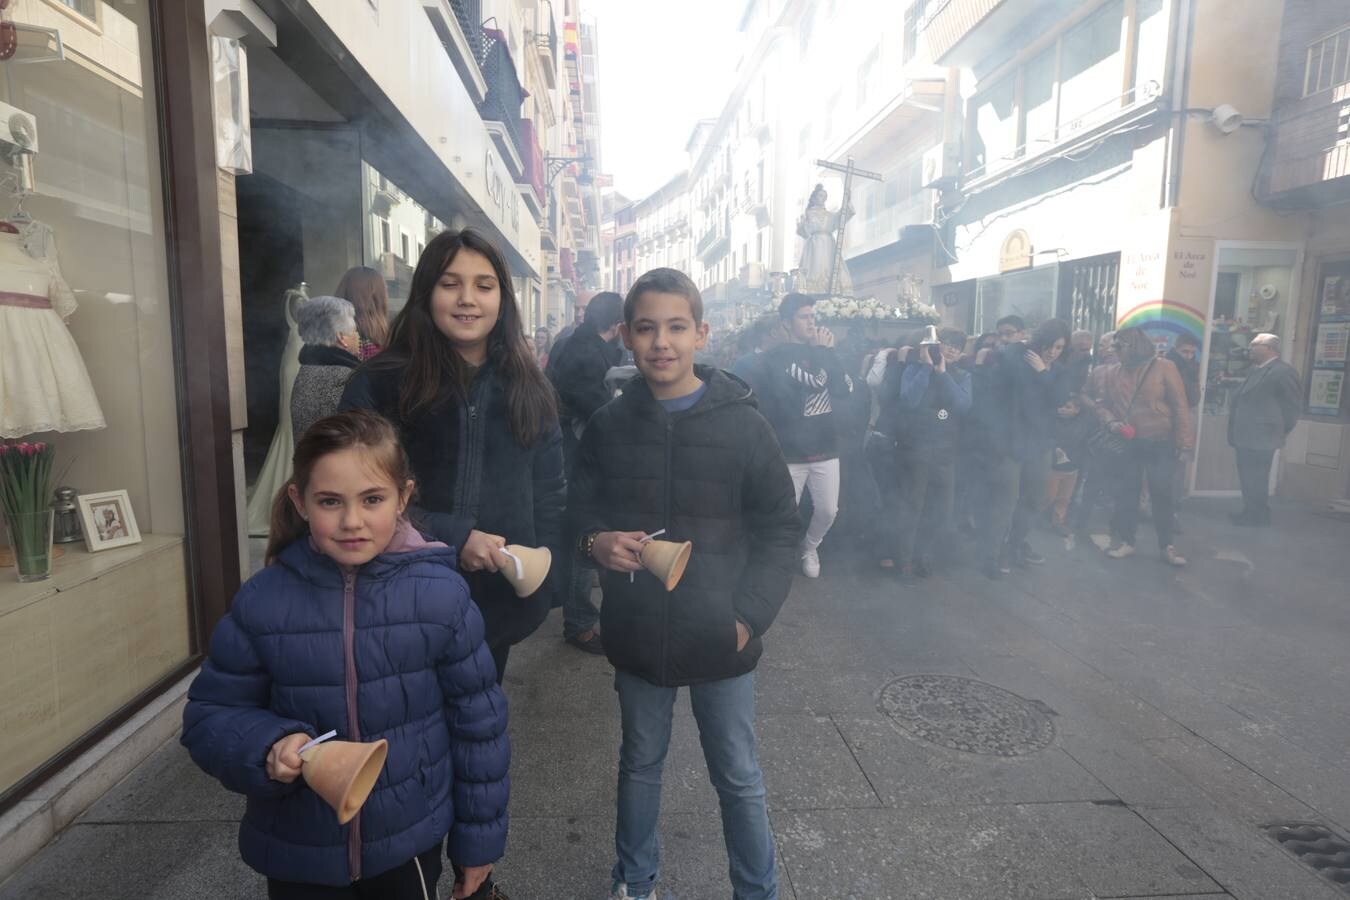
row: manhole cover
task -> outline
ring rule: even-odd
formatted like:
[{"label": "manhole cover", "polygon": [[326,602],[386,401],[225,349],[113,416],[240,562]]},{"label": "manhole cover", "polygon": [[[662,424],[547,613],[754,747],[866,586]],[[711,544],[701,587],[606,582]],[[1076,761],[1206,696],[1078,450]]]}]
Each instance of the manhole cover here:
[{"label": "manhole cover", "polygon": [[1322,824],[1302,822],[1280,822],[1262,826],[1261,830],[1284,849],[1338,887],[1343,892],[1350,894],[1350,843]]},{"label": "manhole cover", "polygon": [[1027,755],[1044,749],[1051,744],[1056,732],[1045,707],[990,684],[956,676],[927,674],[901,677],[885,685],[880,692],[878,708],[903,730],[923,740],[964,752],[1005,757]]}]

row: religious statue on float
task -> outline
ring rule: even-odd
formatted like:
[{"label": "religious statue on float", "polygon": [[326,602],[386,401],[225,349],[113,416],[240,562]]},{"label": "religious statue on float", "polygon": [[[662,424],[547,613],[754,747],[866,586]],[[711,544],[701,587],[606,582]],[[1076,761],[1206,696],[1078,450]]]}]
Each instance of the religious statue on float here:
[{"label": "religious statue on float", "polygon": [[817,184],[811,194],[806,209],[798,222],[797,232],[804,242],[795,288],[799,293],[840,296],[852,296],[853,284],[846,264],[838,250],[837,240],[842,237],[841,227],[855,214],[850,206],[831,213],[826,207],[827,193],[823,185]]}]

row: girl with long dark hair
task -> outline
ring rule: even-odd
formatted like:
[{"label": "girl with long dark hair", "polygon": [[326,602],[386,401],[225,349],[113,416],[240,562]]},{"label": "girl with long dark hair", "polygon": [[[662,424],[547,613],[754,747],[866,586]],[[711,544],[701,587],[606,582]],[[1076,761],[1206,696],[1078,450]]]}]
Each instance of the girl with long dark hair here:
[{"label": "girl with long dark hair", "polygon": [[348,301],[354,306],[357,329],[360,340],[358,355],[362,361],[372,358],[382,350],[388,339],[388,300],[387,287],[383,277],[377,270],[362,265],[350,269],[344,274],[333,294]]},{"label": "girl with long dark hair", "polygon": [[397,426],[419,486],[419,503],[410,510],[413,522],[456,550],[459,566],[482,613],[499,680],[503,676],[510,646],[530,635],[547,615],[553,590],[551,578],[531,597],[520,599],[498,570],[512,561],[500,551],[508,543],[551,548],[555,560],[561,559],[565,487],[561,439],[553,390],[526,344],[509,268],[502,254],[490,240],[473,230],[443,232],[429,243],[414,270],[408,302],[393,323],[385,350],[356,371],[344,394],[342,408],[370,408],[382,413]]}]

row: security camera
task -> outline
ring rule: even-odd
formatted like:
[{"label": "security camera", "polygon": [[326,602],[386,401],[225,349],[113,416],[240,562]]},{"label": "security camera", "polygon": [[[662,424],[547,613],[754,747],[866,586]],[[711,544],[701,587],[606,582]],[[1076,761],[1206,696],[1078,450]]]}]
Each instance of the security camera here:
[{"label": "security camera", "polygon": [[1234,107],[1227,104],[1220,104],[1211,111],[1209,122],[1224,135],[1231,134],[1239,129],[1243,123],[1243,115]]}]

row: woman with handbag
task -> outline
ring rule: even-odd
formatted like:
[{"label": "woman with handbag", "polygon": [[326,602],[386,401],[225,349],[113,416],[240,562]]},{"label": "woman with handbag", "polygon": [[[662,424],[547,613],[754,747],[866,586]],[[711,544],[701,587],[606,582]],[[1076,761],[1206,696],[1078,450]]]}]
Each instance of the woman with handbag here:
[{"label": "woman with handbag", "polygon": [[1115,341],[1119,359],[1096,384],[1097,394],[1092,401],[1104,430],[1093,438],[1093,450],[1098,464],[1116,468],[1115,508],[1111,523],[1111,541],[1105,555],[1119,560],[1134,554],[1142,484],[1147,480],[1153,519],[1162,558],[1172,566],[1185,566],[1187,561],[1173,547],[1173,498],[1172,479],[1178,453],[1194,447],[1194,425],[1181,376],[1173,362],[1159,357],[1153,342],[1141,328],[1126,328],[1116,334]]}]

